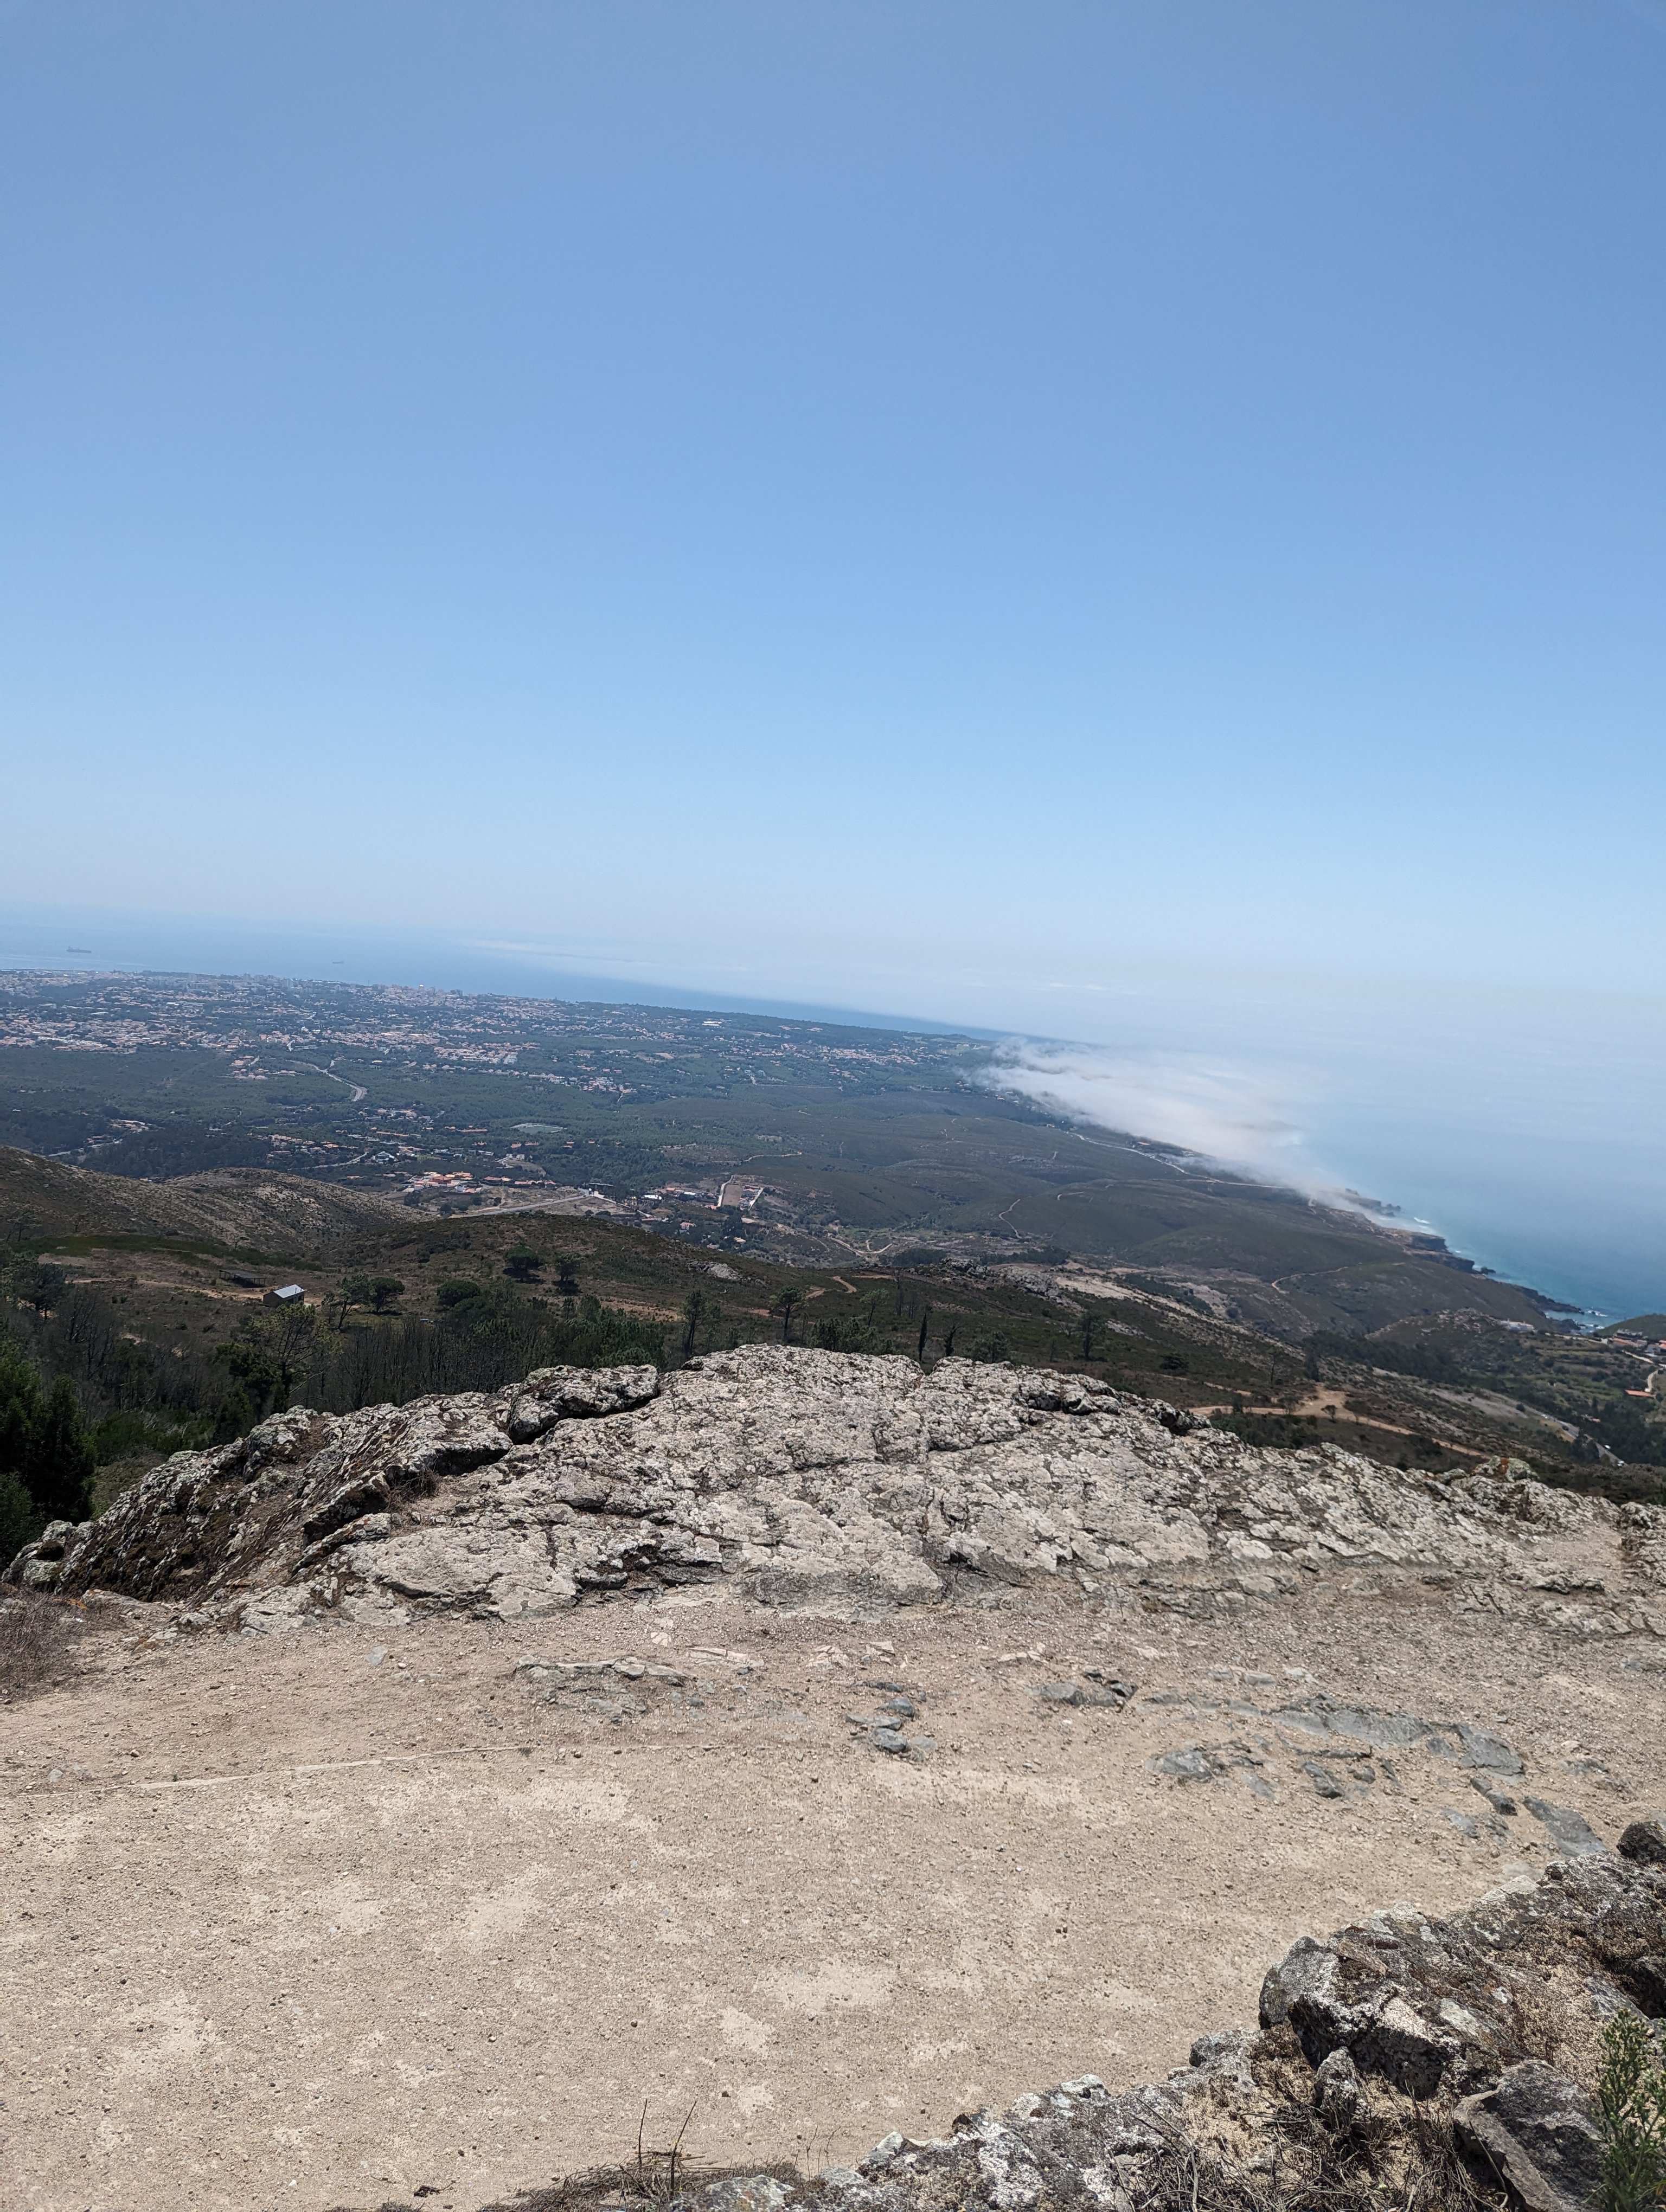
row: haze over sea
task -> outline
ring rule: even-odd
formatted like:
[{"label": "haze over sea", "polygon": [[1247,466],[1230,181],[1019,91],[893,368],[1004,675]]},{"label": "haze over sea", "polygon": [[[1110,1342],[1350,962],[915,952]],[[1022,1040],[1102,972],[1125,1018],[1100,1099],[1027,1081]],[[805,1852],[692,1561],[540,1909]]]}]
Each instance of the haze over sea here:
[{"label": "haze over sea", "polygon": [[702,977],[666,950],[658,972],[595,948],[586,967],[569,951],[393,932],[310,936],[180,919],[15,908],[0,912],[0,968],[267,975],[556,998],[661,1004],[906,1027],[962,1028],[1002,1041],[1003,1083],[1085,1121],[1182,1146],[1245,1172],[1326,1197],[1353,1192],[1438,1231],[1478,1263],[1607,1319],[1666,1307],[1666,1001],[1638,994],[1447,987],[1263,971],[1131,969],[1102,985],[1053,985],[1006,976],[812,971],[805,997],[784,995],[766,963]]}]

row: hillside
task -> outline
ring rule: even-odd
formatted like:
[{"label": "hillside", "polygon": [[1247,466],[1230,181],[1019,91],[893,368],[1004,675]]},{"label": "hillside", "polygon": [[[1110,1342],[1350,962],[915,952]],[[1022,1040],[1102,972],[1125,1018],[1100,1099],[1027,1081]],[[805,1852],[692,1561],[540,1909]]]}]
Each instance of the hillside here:
[{"label": "hillside", "polygon": [[225,1247],[286,1252],[312,1252],[350,1238],[375,1237],[398,1217],[395,1210],[373,1194],[336,1189],[296,1176],[254,1169],[210,1170],[152,1183],[75,1167],[11,1147],[0,1146],[0,1236],[13,1244],[113,1234],[146,1238],[199,1240]]},{"label": "hillside", "polygon": [[[446,1389],[492,1388],[538,1364],[617,1358],[666,1364],[755,1340],[1062,1368],[1206,1413],[1258,1443],[1330,1443],[1394,1463],[1447,1471],[1497,1455],[1523,1459],[1548,1477],[1621,1497],[1656,1495],[1666,1453],[1666,1403],[1640,1389],[1657,1355],[1637,1345],[1502,1321],[1468,1302],[1474,1279],[1443,1275],[1461,1304],[1361,1334],[1316,1330],[1292,1344],[1250,1325],[1219,1283],[1070,1258],[1056,1249],[993,1260],[905,1249],[890,1261],[787,1265],[745,1249],[721,1250],[605,1215],[483,1208],[445,1217],[391,1205],[376,1194],[259,1170],[217,1170],[154,1185],[0,1150],[1,1222],[11,1231],[10,1321],[50,1373],[69,1373],[125,1480],[145,1455],[204,1441],[295,1399],[332,1411]],[[276,1316],[262,1303],[268,1291],[293,1281],[306,1293],[301,1310]]]},{"label": "hillside", "polygon": [[1476,1271],[1431,1236],[1230,1174],[1173,1147],[1070,1123],[1002,1089],[1000,1052],[988,1041],[751,1016],[233,978],[54,976],[0,974],[0,1141],[121,1176],[192,1179],[205,1168],[279,1170],[439,1215],[526,1207],[609,1218],[715,1249],[806,1267],[884,1264],[907,1250],[991,1264],[1040,1250],[1146,1272],[1215,1301],[1224,1316],[1293,1343],[1316,1328],[1358,1332],[1465,1305],[1502,1322],[1542,1324],[1548,1302]]}]

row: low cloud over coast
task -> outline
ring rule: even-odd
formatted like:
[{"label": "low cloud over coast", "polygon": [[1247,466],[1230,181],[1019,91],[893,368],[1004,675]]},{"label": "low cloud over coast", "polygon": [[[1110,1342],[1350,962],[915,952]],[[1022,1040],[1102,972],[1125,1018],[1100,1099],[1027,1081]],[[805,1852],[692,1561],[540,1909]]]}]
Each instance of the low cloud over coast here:
[{"label": "low cloud over coast", "polygon": [[1084,1123],[1180,1146],[1231,1170],[1345,1204],[1342,1178],[1310,1155],[1304,1132],[1275,1079],[1201,1056],[1176,1054],[1122,1054],[1110,1048],[1017,1039],[1003,1048],[986,1079],[995,1088],[1018,1094]]}]

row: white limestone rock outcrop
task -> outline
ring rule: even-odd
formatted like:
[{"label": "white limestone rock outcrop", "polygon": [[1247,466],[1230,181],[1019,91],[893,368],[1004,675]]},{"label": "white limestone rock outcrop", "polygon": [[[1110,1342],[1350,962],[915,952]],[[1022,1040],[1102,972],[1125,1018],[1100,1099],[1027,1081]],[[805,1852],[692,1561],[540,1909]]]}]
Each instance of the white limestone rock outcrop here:
[{"label": "white limestone rock outcrop", "polygon": [[297,1408],[267,1420],[237,1443],[173,1457],[97,1520],[19,1555],[8,1578],[74,1594],[97,1587],[173,1605],[191,1622],[240,1611],[246,1626],[272,1626],[319,1607],[529,1619],[607,1594],[645,1594],[721,1579],[762,1602],[875,1611],[1070,1581],[1089,1595],[1201,1609],[1241,1607],[1341,1573],[1359,1589],[1412,1578],[1437,1585],[1454,1604],[1584,1634],[1666,1633],[1666,1514],[1481,1474],[1443,1484],[1322,1446],[1294,1452],[1255,1449],[1167,1408],[1078,1376],[951,1359],[926,1372],[910,1360],[756,1346],[702,1358],[665,1377],[649,1367],[542,1370],[514,1387],[329,1416]]}]

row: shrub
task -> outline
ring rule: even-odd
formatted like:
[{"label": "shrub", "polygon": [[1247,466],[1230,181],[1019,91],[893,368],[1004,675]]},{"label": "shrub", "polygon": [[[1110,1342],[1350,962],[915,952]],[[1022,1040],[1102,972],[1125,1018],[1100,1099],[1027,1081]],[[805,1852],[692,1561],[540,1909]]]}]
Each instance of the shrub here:
[{"label": "shrub", "polygon": [[187,1415],[173,1411],[123,1410],[108,1413],[92,1428],[91,1439],[99,1466],[143,1454],[167,1455],[179,1450],[204,1449],[212,1439],[212,1417]]},{"label": "shrub", "polygon": [[20,1478],[8,1470],[0,1472],[0,1569],[10,1562],[24,1546],[38,1538],[45,1526],[46,1516],[40,1512]]},{"label": "shrub", "polygon": [[879,1353],[895,1350],[894,1340],[879,1328],[870,1314],[857,1314],[818,1320],[812,1327],[812,1340],[816,1347],[826,1350],[860,1353]]},{"label": "shrub", "polygon": [[976,1335],[967,1345],[964,1356],[975,1361],[994,1363],[1006,1362],[1011,1356],[1011,1345],[1008,1337],[1002,1332],[994,1331]]},{"label": "shrub", "polygon": [[1605,2140],[1602,2198],[1602,2212],[1645,2212],[1666,2203],[1666,2066],[1651,2028],[1633,2014],[1618,2014],[1603,2029],[1596,2094],[1600,2125]]},{"label": "shrub", "polygon": [[82,1626],[79,1607],[31,1591],[6,1589],[0,1596],[0,1694],[14,1698],[48,1686],[64,1674],[70,1663],[71,1641]]}]

